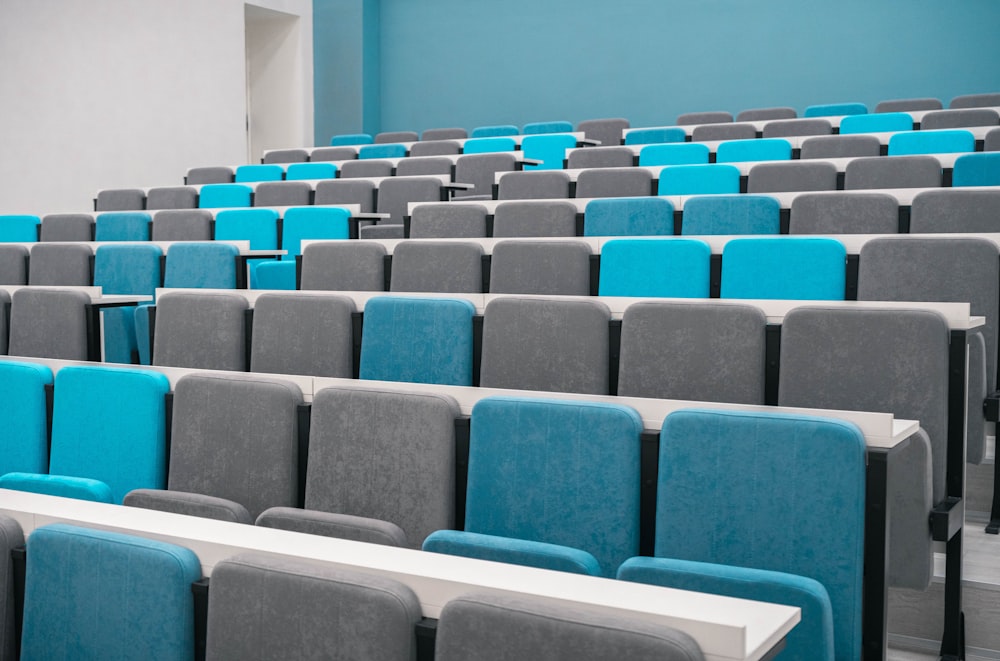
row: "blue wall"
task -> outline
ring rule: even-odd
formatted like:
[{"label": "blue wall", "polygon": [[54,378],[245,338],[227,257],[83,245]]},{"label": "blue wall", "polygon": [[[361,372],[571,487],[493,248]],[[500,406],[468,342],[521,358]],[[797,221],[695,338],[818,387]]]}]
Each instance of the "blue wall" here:
[{"label": "blue wall", "polygon": [[[612,3],[606,0],[366,0],[379,3],[379,119],[363,122],[369,132],[553,120],[624,116],[635,126],[670,123],[682,112],[788,105],[800,109],[815,103],[862,101],[871,107],[882,99],[933,95],[946,101],[959,94],[1000,91],[1000,2],[993,0],[853,0],[825,1],[781,0],[624,0]],[[331,131],[319,130],[324,119],[337,114],[321,95],[320,79],[341,65],[325,56],[320,45],[322,27],[337,12],[319,11],[319,5],[344,0],[316,0],[317,142],[327,142]],[[362,27],[373,30],[372,20]]]}]

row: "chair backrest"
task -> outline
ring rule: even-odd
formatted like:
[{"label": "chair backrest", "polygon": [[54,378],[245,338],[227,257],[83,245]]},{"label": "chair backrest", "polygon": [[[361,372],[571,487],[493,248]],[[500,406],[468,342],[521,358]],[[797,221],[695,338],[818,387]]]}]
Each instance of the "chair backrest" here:
[{"label": "chair backrest", "polygon": [[374,142],[372,137],[370,134],[362,133],[358,133],[354,134],[344,134],[334,135],[331,139],[330,146],[346,146],[371,144]]},{"label": "chair backrest", "polygon": [[336,177],[338,170],[336,164],[325,162],[301,162],[288,165],[285,172],[285,178],[290,181],[303,180],[331,179]]},{"label": "chair backrest", "polygon": [[215,239],[220,240],[248,240],[250,249],[255,250],[273,250],[278,248],[278,212],[268,208],[256,209],[231,209],[218,212],[215,218]]},{"label": "chair backrest", "polygon": [[577,141],[574,135],[566,133],[547,133],[543,135],[530,135],[522,140],[521,149],[526,159],[541,160],[540,164],[524,164],[524,170],[547,169],[562,169],[566,158],[566,150],[577,147]]},{"label": "chair backrest", "polygon": [[910,231],[916,233],[967,232],[992,233],[1000,231],[1000,190],[964,190],[960,188],[943,188],[921,192],[914,197],[911,204]]},{"label": "chair backrest", "polygon": [[309,161],[314,162],[336,161],[353,160],[357,158],[357,150],[351,147],[337,146],[331,147],[316,147],[310,154]]},{"label": "chair backrest", "polygon": [[565,171],[556,171],[534,172],[527,171],[507,173],[501,176],[498,187],[497,199],[506,200],[541,199],[568,198],[570,191],[570,177]]},{"label": "chair backrest", "polygon": [[[53,379],[52,371],[46,366],[35,363],[10,361],[1,361],[0,366],[0,395],[8,408],[4,433],[0,438],[0,475],[14,472],[39,474],[48,472],[48,430],[46,386],[51,386]],[[4,525],[0,525],[0,534],[5,531]],[[0,598],[0,607],[5,602]]]},{"label": "chair backrest", "polygon": [[94,217],[90,214],[50,214],[42,217],[40,227],[38,241],[92,241],[94,237]]},{"label": "chair backrest", "polygon": [[191,658],[195,646],[194,603],[191,595],[192,583],[202,578],[199,558],[187,548],[135,536],[62,524],[53,524],[36,529],[27,540],[27,565],[21,658],[27,660],[69,658],[140,658],[184,661]]},{"label": "chair backrest", "polygon": [[282,256],[282,260],[294,260],[296,256],[301,254],[301,241],[308,239],[349,239],[349,221],[351,214],[346,209],[338,208],[305,206],[286,209],[282,218],[281,248],[287,251],[286,255]]},{"label": "chair backrest", "polygon": [[942,130],[934,131],[922,130],[893,134],[889,141],[888,152],[890,156],[921,154],[965,152],[971,152],[975,150],[975,137],[970,131],[962,130]]},{"label": "chair backrest", "polygon": [[337,179],[326,181],[321,181],[316,185],[314,205],[358,204],[362,213],[373,212],[375,207],[376,186],[373,182],[366,180],[348,180]]},{"label": "chair backrest", "polygon": [[487,236],[486,219],[488,212],[485,206],[470,204],[455,205],[447,203],[421,205],[413,210],[410,221],[410,238],[474,238]]},{"label": "chair backrest", "polygon": [[603,245],[600,268],[599,294],[603,296],[705,298],[710,296],[710,267],[711,249],[708,244],[698,240],[682,239],[665,241],[652,239],[620,239],[609,241]]},{"label": "chair backrest", "polygon": [[480,243],[447,241],[413,241],[401,241],[394,249],[389,290],[396,292],[431,292],[482,293],[482,263],[483,251]]},{"label": "chair backrest", "polygon": [[149,210],[170,209],[193,209],[198,207],[199,195],[197,189],[189,186],[176,186],[174,187],[157,187],[148,189],[145,209]]},{"label": "chair backrest", "polygon": [[990,107],[1000,106],[1000,93],[987,93],[983,94],[974,94],[957,96],[952,99],[949,105],[950,109],[961,108]]},{"label": "chair backrest", "polygon": [[234,179],[235,183],[245,183],[271,181],[281,181],[284,177],[284,168],[279,165],[273,164],[248,164],[241,165],[236,168]]},{"label": "chair backrest", "polygon": [[935,157],[928,155],[916,155],[891,158],[877,157],[855,159],[846,164],[844,189],[912,188],[917,187],[941,187],[942,175],[941,165]]},{"label": "chair backrest", "polygon": [[765,336],[767,320],[760,308],[737,304],[656,302],[648,301],[628,306],[623,317],[618,389],[618,394],[624,396],[757,404],[764,404]]},{"label": "chair backrest", "polygon": [[522,241],[512,239],[497,242],[493,248],[490,277],[490,293],[581,295],[589,295],[591,289],[590,280],[590,263],[591,249],[586,243],[572,240],[561,241],[557,240],[543,242],[527,240]]},{"label": "chair backrest", "polygon": [[95,203],[95,211],[140,210],[145,208],[146,193],[141,189],[105,189],[98,192]]},{"label": "chair backrest", "polygon": [[803,113],[803,117],[819,117],[868,114],[867,106],[863,103],[851,102],[845,103],[823,104],[808,106]]},{"label": "chair backrest", "polygon": [[356,311],[353,300],[342,296],[300,296],[289,294],[265,293],[257,298],[254,308],[250,363],[250,371],[277,374],[289,374],[341,378],[351,378],[353,374],[352,314]]},{"label": "chair backrest", "polygon": [[73,360],[87,360],[91,358],[88,351],[88,311],[90,299],[86,293],[72,290],[18,289],[11,296],[9,341],[8,354],[14,356],[27,356]]},{"label": "chair backrest", "polygon": [[464,139],[469,136],[465,128],[433,128],[431,129],[425,129],[421,134],[420,141],[431,141],[454,140]]},{"label": "chair backrest", "polygon": [[701,142],[723,140],[738,140],[753,139],[757,137],[758,130],[752,123],[721,123],[696,126],[692,132],[692,140],[696,142]]},{"label": "chair backrest", "polygon": [[267,164],[276,163],[300,163],[309,161],[309,153],[306,149],[300,148],[291,148],[287,149],[282,149],[270,150],[263,155],[263,163]]},{"label": "chair backrest", "polygon": [[953,169],[952,185],[956,187],[967,186],[993,186],[1000,185],[1000,153],[986,153],[966,154],[956,159]]},{"label": "chair backrest", "polygon": [[407,154],[406,146],[402,144],[374,144],[361,147],[358,152],[358,159],[362,160],[371,159],[384,159],[405,157]]},{"label": "chair backrest", "polygon": [[478,137],[475,136],[465,141],[462,147],[462,154],[475,154],[514,151],[517,145],[516,141],[512,138],[506,137]]},{"label": "chair backrest", "polygon": [[3,596],[0,600],[0,654],[5,658],[14,659],[20,633],[15,627],[14,581],[13,564],[11,556],[12,551],[24,545],[24,536],[19,524],[13,518],[6,516],[0,516],[0,589]]},{"label": "chair backrest", "polygon": [[825,119],[804,119],[775,120],[765,124],[762,130],[762,138],[768,138],[820,135],[832,134],[833,130],[831,123]]},{"label": "chair backrest", "polygon": [[676,124],[681,125],[703,124],[724,123],[733,122],[733,115],[725,111],[704,111],[702,112],[695,112],[682,114],[677,117]]},{"label": "chair backrest", "polygon": [[993,151],[1000,151],[1000,128],[996,129],[993,129],[987,132],[984,139],[984,151],[988,152]]},{"label": "chair backrest", "polygon": [[878,136],[862,135],[849,135],[843,136],[838,135],[834,136],[814,136],[802,141],[800,149],[800,159],[879,156],[881,152],[881,144]]},{"label": "chair backrest", "polygon": [[303,251],[302,266],[301,290],[382,291],[386,289],[384,273],[384,259],[387,251],[381,244],[364,242],[344,242],[317,243],[308,245]]},{"label": "chair backrest", "polygon": [[458,299],[417,298],[385,296],[370,298],[365,307],[364,332],[361,349],[359,374],[361,379],[459,385],[473,385],[473,336],[472,327],[475,308],[470,302]]},{"label": "chair backrest", "polygon": [[515,201],[498,204],[494,212],[493,237],[569,237],[576,236],[576,223],[577,213],[576,206],[568,202],[542,200],[521,202]]},{"label": "chair backrest", "polygon": [[[462,152],[462,146],[457,140],[443,139],[414,143],[410,148],[410,156],[415,157],[458,154]],[[461,133],[465,133],[464,128]]]},{"label": "chair backrest", "polygon": [[598,394],[607,394],[609,389],[609,350],[608,346],[610,310],[600,301],[519,299],[514,297],[491,300],[485,308],[480,385],[488,387]]},{"label": "chair backrest", "polygon": [[674,207],[670,201],[659,197],[634,198],[610,198],[594,200],[587,204],[584,215],[584,236],[628,236],[673,235]]},{"label": "chair backrest", "polygon": [[222,370],[247,371],[246,311],[248,307],[245,297],[237,294],[168,292],[159,297],[156,308],[152,358],[152,365]]},{"label": "chair backrest", "polygon": [[256,188],[254,199],[254,206],[263,207],[312,205],[312,187],[310,183],[304,181],[276,182],[261,182]]},{"label": "chair backrest", "polygon": [[758,140],[740,140],[723,142],[717,146],[716,163],[754,161],[787,160],[791,159],[791,142],[778,138],[763,138]]},{"label": "chair backrest", "polygon": [[522,134],[527,136],[532,135],[562,133],[573,132],[573,126],[571,122],[559,120],[559,121],[534,122],[525,124],[522,129]]},{"label": "chair backrest", "polygon": [[751,168],[748,177],[747,192],[753,193],[799,191],[836,190],[838,177],[837,166],[828,162],[804,162],[800,160],[791,162],[758,163]]},{"label": "chair backrest", "polygon": [[378,213],[389,213],[391,217],[381,224],[403,224],[403,216],[408,215],[408,206],[409,202],[430,201],[442,201],[442,183],[437,177],[393,177],[382,182],[378,189],[377,208]]},{"label": "chair backrest", "polygon": [[921,129],[926,130],[981,126],[991,126],[1000,124],[1000,114],[990,108],[968,108],[970,109],[942,110],[925,114],[921,120]]},{"label": "chair backrest", "polygon": [[686,141],[686,133],[684,129],[676,127],[658,127],[654,128],[649,128],[633,130],[624,135],[624,145],[680,142]]},{"label": "chair backrest", "polygon": [[610,147],[591,147],[572,151],[567,157],[567,167],[571,169],[604,167],[631,167],[634,163],[634,154],[631,149],[625,147],[614,146]]},{"label": "chair backrest", "polygon": [[[102,287],[103,294],[154,295],[156,288],[162,285],[162,265],[163,252],[159,246],[152,244],[99,245],[94,256],[94,285]],[[131,363],[133,352],[138,349],[135,321],[135,307],[129,306],[103,310],[104,361],[109,362]]]},{"label": "chair backrest", "polygon": [[26,246],[20,245],[6,245],[0,244],[0,284],[9,285],[22,285],[27,284],[28,271],[27,266],[29,252]]},{"label": "chair backrest", "polygon": [[199,200],[199,208],[246,207],[252,206],[251,202],[254,189],[247,185],[231,183],[232,184],[206,184],[200,189]]},{"label": "chair backrest", "polygon": [[95,241],[149,241],[149,226],[152,219],[150,214],[143,212],[109,212],[97,214],[95,221]]},{"label": "chair backrest", "polygon": [[[516,160],[513,154],[507,153],[474,153],[470,155],[463,155],[457,159],[454,178],[454,182],[473,184],[474,188],[468,191],[457,191],[454,196],[458,198],[472,195],[485,197],[492,200],[495,177],[496,172],[508,172],[516,170]],[[467,149],[465,154],[469,154]]]},{"label": "chair backrest", "polygon": [[612,146],[622,144],[622,135],[624,130],[630,127],[629,120],[622,118],[605,118],[601,119],[586,120],[582,121],[577,124],[577,130],[584,132],[585,138],[593,140],[598,140],[602,146]]},{"label": "chair backrest", "polygon": [[842,244],[834,239],[812,238],[749,238],[730,240],[723,250],[723,261],[721,285],[721,298],[812,300],[843,300],[845,296],[846,268],[846,250]]},{"label": "chair backrest", "polygon": [[165,264],[164,287],[173,288],[236,288],[236,273],[239,250],[235,245],[218,242],[187,242],[173,244],[168,247]]},{"label": "chair backrest", "polygon": [[709,164],[707,165],[687,165],[667,166],[660,172],[658,188],[658,195],[694,195],[716,193],[740,193],[740,172],[737,167],[727,164]]},{"label": "chair backrest", "polygon": [[151,231],[151,241],[212,241],[212,224],[214,219],[211,211],[196,209],[159,210],[153,216]]},{"label": "chair backrest", "polygon": [[89,286],[93,282],[92,248],[86,244],[62,243],[37,243],[31,247],[28,280],[28,285],[51,286],[66,286],[70,285]]},{"label": "chair backrest", "polygon": [[745,195],[718,195],[693,197],[685,203],[682,220],[682,234],[689,235],[780,234],[780,203],[773,197],[743,194]]},{"label": "chair backrest", "polygon": [[899,220],[899,204],[895,197],[882,193],[847,193],[834,192],[799,195],[793,200],[790,211],[789,234],[891,234],[898,232]]},{"label": "chair backrest", "polygon": [[576,197],[584,198],[647,196],[651,194],[653,187],[652,182],[653,176],[649,171],[639,168],[597,168],[581,171],[577,179]]},{"label": "chair backrest", "polygon": [[453,168],[453,162],[450,158],[432,157],[410,157],[399,161],[396,167],[396,176],[407,176],[437,174],[442,174],[451,175]]},{"label": "chair backrest", "polygon": [[705,164],[709,162],[710,151],[708,145],[693,143],[674,144],[649,145],[641,149],[639,156],[639,166],[698,164]]},{"label": "chair backrest", "polygon": [[910,98],[904,99],[885,100],[878,103],[875,108],[875,113],[887,113],[913,111],[928,110],[940,110],[943,106],[941,100],[936,98]]},{"label": "chair backrest", "polygon": [[793,119],[797,117],[797,112],[794,108],[788,107],[769,107],[767,108],[747,109],[739,112],[734,120],[737,122],[743,122],[784,119]]},{"label": "chair backrest", "polygon": [[195,185],[233,183],[235,174],[233,168],[226,166],[211,166],[209,167],[202,167],[190,168],[187,172],[185,179],[186,185]]},{"label": "chair backrest", "polygon": [[513,125],[491,125],[489,126],[482,126],[474,128],[470,134],[469,138],[484,138],[510,136],[514,136],[519,134],[518,127]]},{"label": "chair backrest", "polygon": [[892,112],[880,111],[876,109],[876,113],[871,114],[855,115],[845,117],[840,121],[839,134],[849,134],[906,131],[912,131],[914,127],[913,119],[909,113],[903,112]]},{"label": "chair backrest", "polygon": [[0,241],[9,242],[33,242],[38,241],[41,220],[38,216],[30,215],[0,215]]},{"label": "chair backrest", "polygon": [[374,140],[374,144],[384,144],[395,143],[414,142],[419,140],[419,136],[416,132],[410,131],[397,131],[393,132],[381,132],[375,135]]},{"label": "chair backrest", "polygon": [[[408,661],[415,658],[416,640],[413,627],[421,618],[420,602],[408,587],[392,579],[341,569],[329,563],[246,553],[220,562],[213,570],[205,657],[207,661],[221,661],[238,658],[247,661],[261,661],[274,658],[325,658],[382,659],[386,661]],[[251,605],[266,604],[266,617],[261,617]],[[339,614],[331,620],[330,613]]]}]

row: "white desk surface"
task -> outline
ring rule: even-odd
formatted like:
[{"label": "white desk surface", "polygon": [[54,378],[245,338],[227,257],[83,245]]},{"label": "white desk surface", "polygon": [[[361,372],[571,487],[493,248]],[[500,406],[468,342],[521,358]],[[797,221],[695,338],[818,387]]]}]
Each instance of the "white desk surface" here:
[{"label": "white desk surface", "polygon": [[[362,147],[371,146],[372,145],[322,145],[311,147],[290,147],[294,149],[302,149],[311,155],[314,150],[328,147],[353,149],[357,153]],[[574,131],[570,132],[558,132],[562,135],[571,135],[575,137],[578,142],[586,138],[584,132]],[[508,137],[514,140],[516,145],[520,145],[524,138],[530,136],[523,135],[503,136],[495,136],[498,137]],[[444,139],[450,142],[455,142],[462,146],[469,140],[482,138],[454,138],[452,139]],[[403,144],[408,152],[415,143],[428,141],[408,141],[410,142],[388,143],[384,144]],[[283,151],[288,148],[265,150],[262,155],[275,151]]]},{"label": "white desk surface", "polygon": [[101,286],[67,286],[45,285],[0,285],[0,290],[6,291],[9,295],[18,290],[25,289],[71,291],[79,291],[88,295],[94,304],[126,304],[148,302],[154,299],[149,295],[133,295],[129,294],[119,295],[103,295]]},{"label": "white desk surface", "polygon": [[[238,248],[241,256],[264,256],[261,251],[251,250],[249,246],[249,240],[210,240],[201,242],[179,241],[99,241],[79,242],[75,241],[61,242],[48,241],[44,242],[16,242],[8,243],[4,245],[18,245],[26,247],[30,252],[35,246],[66,245],[80,245],[87,246],[94,252],[102,246],[142,245],[147,246],[151,245],[159,247],[165,255],[171,245],[179,243],[216,243],[232,245]],[[287,251],[273,251],[262,252],[280,255]]]},{"label": "white desk surface", "polygon": [[[394,167],[398,166],[400,162],[427,159],[446,159],[450,161],[454,164],[463,154],[440,154],[438,155],[413,156],[386,158],[368,159],[359,160],[355,159],[332,161],[311,161],[304,163],[277,163],[268,165],[277,165],[287,172],[287,168],[292,165],[300,165],[312,163],[322,163],[335,165],[338,170],[344,165],[348,163],[354,163],[365,162],[368,160],[383,162],[390,162]],[[512,154],[517,162],[533,161],[533,159],[526,159],[523,152],[519,150],[508,152],[504,152]],[[225,166],[235,172],[240,165],[231,165]]]},{"label": "white desk surface", "polygon": [[[248,207],[225,207],[201,209],[167,209],[135,210],[131,213],[144,213],[153,216],[161,211],[205,211],[211,214],[213,218],[220,212],[235,209],[244,210],[248,208],[273,210],[282,218],[288,209],[299,208],[344,208],[354,216],[364,216],[372,214],[362,214],[360,210],[360,204],[338,204],[336,205],[308,205],[286,206]],[[97,216],[107,213],[130,213],[129,211],[86,211],[84,212],[62,212],[43,215],[42,219],[49,216],[70,213],[74,215],[87,215],[96,220]]]}]

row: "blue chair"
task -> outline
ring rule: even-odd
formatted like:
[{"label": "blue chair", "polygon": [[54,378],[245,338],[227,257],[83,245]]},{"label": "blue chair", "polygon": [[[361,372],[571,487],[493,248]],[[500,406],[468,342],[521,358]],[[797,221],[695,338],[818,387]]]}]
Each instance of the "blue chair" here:
[{"label": "blue chair", "polygon": [[890,132],[907,131],[913,130],[913,120],[910,114],[903,112],[887,112],[879,113],[846,116],[840,121],[839,134],[845,134]]},{"label": "blue chair", "polygon": [[331,146],[341,146],[364,145],[371,144],[374,142],[373,137],[369,134],[361,133],[359,134],[342,134],[333,136],[330,143]]},{"label": "blue chair", "polygon": [[743,195],[729,195],[694,197],[685,202],[682,220],[682,235],[731,235],[754,234],[780,234],[780,204],[776,198],[745,194]]},{"label": "blue chair", "polygon": [[[276,210],[265,208],[240,209],[221,211],[216,215],[215,226],[215,240],[248,240],[250,250],[278,250],[278,214]],[[250,271],[250,288],[257,288],[256,269],[259,265],[271,260],[261,259],[248,260]]]},{"label": "blue chair", "polygon": [[95,241],[149,241],[152,217],[148,212],[122,211],[120,212],[108,212],[97,214],[95,221]]},{"label": "blue chair", "polygon": [[329,179],[336,178],[338,169],[336,165],[332,163],[318,162],[308,162],[306,163],[297,163],[288,165],[286,169],[285,176],[286,180],[306,180]]},{"label": "blue chair", "polygon": [[607,242],[602,249],[600,268],[599,295],[604,296],[708,298],[710,294],[710,268],[711,248],[706,242],[690,239],[657,240],[653,239],[619,239]]},{"label": "blue chair", "polygon": [[809,300],[843,300],[845,296],[846,266],[846,248],[833,238],[759,238],[733,239],[726,244],[722,258],[721,298]]},{"label": "blue chair", "polygon": [[[141,295],[153,295],[162,282],[161,261],[163,254],[158,245],[105,245],[97,248],[94,260],[94,286],[101,286],[104,294]],[[135,305],[104,309],[103,314],[104,352],[104,362],[133,363],[133,354],[138,350],[135,328]]]},{"label": "blue chair", "polygon": [[695,195],[721,193],[740,193],[740,172],[738,168],[732,165],[724,164],[709,164],[707,165],[688,165],[666,166],[660,173],[658,185],[658,195]]},{"label": "blue chair", "polygon": [[301,254],[301,241],[305,239],[348,239],[350,212],[342,208],[320,207],[295,207],[286,210],[283,218],[281,248],[288,252],[277,261],[269,260],[263,261],[255,267],[256,287],[260,289],[269,289],[292,290],[296,289],[296,257]]},{"label": "blue chair", "polygon": [[4,433],[0,437],[0,475],[13,472],[45,474],[48,470],[48,426],[45,388],[53,383],[52,371],[46,366],[34,363],[3,361],[0,365],[0,398],[7,412],[4,422]]},{"label": "blue chair", "polygon": [[465,532],[435,532],[424,541],[424,551],[457,552],[467,556],[610,577],[625,559],[636,554],[639,541],[639,475],[641,420],[633,409],[613,404],[510,397],[487,397],[475,404],[472,414],[465,527]]},{"label": "blue chair", "polygon": [[473,385],[473,334],[472,325],[475,308],[469,301],[454,299],[412,298],[389,296],[371,298],[365,305],[359,376],[363,379],[458,385]]},{"label": "blue chair", "polygon": [[572,123],[567,121],[552,121],[550,122],[539,122],[524,124],[522,131],[522,135],[532,135],[558,133],[571,133],[574,129]]},{"label": "blue chair", "polygon": [[851,115],[857,115],[868,114],[868,110],[866,105],[862,103],[840,103],[836,104],[828,104],[814,105],[807,107],[802,116],[806,118]]},{"label": "blue chair", "polygon": [[472,138],[465,141],[462,152],[464,154],[473,154],[514,151],[516,148],[516,143],[512,138],[502,137],[488,137],[486,138]]},{"label": "blue chair", "polygon": [[952,183],[953,187],[976,186],[993,186],[1000,185],[1000,152],[982,153],[964,155],[959,157],[954,164]]},{"label": "blue chair", "polygon": [[592,200],[587,204],[584,214],[584,236],[633,236],[674,235],[674,206],[668,200],[656,197],[644,198],[609,198]]},{"label": "blue chair", "polygon": [[701,164],[709,164],[710,150],[708,146],[700,143],[684,143],[682,144],[654,144],[642,148],[639,155],[639,166]]},{"label": "blue chair", "polygon": [[232,183],[234,184],[206,184],[201,187],[199,195],[199,208],[244,207],[250,207],[252,198],[253,190],[249,185]]},{"label": "blue chair", "polygon": [[405,145],[394,143],[389,143],[385,144],[376,144],[364,146],[359,149],[358,155],[358,159],[372,159],[399,158],[407,156],[407,149]]},{"label": "blue chair", "polygon": [[566,155],[566,150],[574,148],[578,145],[574,135],[552,133],[544,135],[534,135],[526,137],[522,140],[521,147],[524,157],[542,161],[540,164],[524,164],[524,170],[543,169],[562,169]]},{"label": "blue chair", "polygon": [[39,232],[41,220],[38,216],[30,215],[0,215],[0,242],[34,242],[39,240]]},{"label": "blue chair", "polygon": [[236,167],[234,182],[239,183],[244,183],[274,181],[281,181],[284,177],[284,169],[281,165],[273,164],[250,164]]},{"label": "blue chair", "polygon": [[[470,138],[484,138],[493,137],[514,136],[519,134],[518,128],[513,125],[494,125],[492,126],[483,126],[474,128],[469,135]],[[469,153],[464,150],[463,153]]]},{"label": "blue chair", "polygon": [[792,145],[786,140],[779,138],[761,138],[763,139],[726,141],[719,144],[716,153],[716,163],[758,161],[791,160]]},{"label": "blue chair", "polygon": [[202,578],[200,560],[190,549],[140,537],[62,524],[54,524],[36,529],[28,539],[21,659],[35,661],[61,659],[156,659],[164,661],[186,661],[193,658],[195,643],[194,601],[191,596],[192,584]]},{"label": "blue chair", "polygon": [[972,132],[964,130],[937,130],[933,131],[913,131],[895,134],[889,139],[888,152],[890,156],[944,153],[969,152],[975,152],[975,138]]},{"label": "blue chair", "polygon": [[686,133],[684,129],[677,127],[660,127],[656,128],[652,128],[632,130],[625,135],[624,145],[639,144],[666,143],[685,142],[686,138]]}]

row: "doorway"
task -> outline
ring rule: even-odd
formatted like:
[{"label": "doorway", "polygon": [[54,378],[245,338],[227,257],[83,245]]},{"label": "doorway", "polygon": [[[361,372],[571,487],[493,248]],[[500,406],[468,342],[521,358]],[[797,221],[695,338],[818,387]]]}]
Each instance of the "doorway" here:
[{"label": "doorway", "polygon": [[303,89],[301,54],[301,20],[297,16],[245,3],[245,14],[247,133],[247,163],[259,163],[264,150],[303,146],[301,129]]}]

